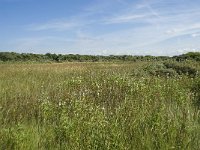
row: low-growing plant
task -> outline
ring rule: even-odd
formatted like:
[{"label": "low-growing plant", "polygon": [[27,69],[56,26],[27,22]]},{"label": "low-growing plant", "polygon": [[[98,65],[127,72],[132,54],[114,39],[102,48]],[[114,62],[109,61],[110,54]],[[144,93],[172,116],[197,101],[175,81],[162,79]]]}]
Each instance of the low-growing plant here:
[{"label": "low-growing plant", "polygon": [[180,75],[185,74],[183,75],[187,75],[191,77],[196,77],[198,74],[198,69],[195,68],[191,66],[185,64],[181,64],[177,62],[176,63],[174,62],[166,62],[163,64],[167,67],[165,68],[169,68],[174,70]]},{"label": "low-growing plant", "polygon": [[159,77],[157,76],[162,77],[174,77],[178,75],[176,71],[171,68],[167,68],[163,63],[150,63],[152,64],[145,65],[138,69],[134,69],[133,74],[135,76],[155,76]]},{"label": "low-growing plant", "polygon": [[165,68],[166,69],[159,69],[155,71],[155,75],[157,76],[166,77],[166,76],[169,77],[176,77],[178,75],[176,71],[170,68],[169,69]]}]

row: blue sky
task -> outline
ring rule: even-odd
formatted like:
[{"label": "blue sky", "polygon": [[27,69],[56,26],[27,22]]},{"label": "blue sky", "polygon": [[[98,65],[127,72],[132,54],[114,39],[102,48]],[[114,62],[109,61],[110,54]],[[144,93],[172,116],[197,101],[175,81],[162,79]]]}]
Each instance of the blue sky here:
[{"label": "blue sky", "polygon": [[200,0],[0,0],[0,51],[9,51],[31,53],[48,53],[46,52],[66,54],[71,53],[99,55],[108,55],[112,54],[119,55],[123,54],[138,55],[175,55],[185,53],[189,51],[200,51]]}]

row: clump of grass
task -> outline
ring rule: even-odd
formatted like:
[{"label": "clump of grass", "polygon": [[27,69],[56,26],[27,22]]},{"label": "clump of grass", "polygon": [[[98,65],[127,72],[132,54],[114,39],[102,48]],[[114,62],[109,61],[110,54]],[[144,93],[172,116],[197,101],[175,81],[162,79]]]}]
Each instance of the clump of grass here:
[{"label": "clump of grass", "polygon": [[199,109],[200,109],[200,78],[197,78],[192,86],[192,88],[191,88],[193,93],[194,93],[195,98],[194,101],[195,106]]}]

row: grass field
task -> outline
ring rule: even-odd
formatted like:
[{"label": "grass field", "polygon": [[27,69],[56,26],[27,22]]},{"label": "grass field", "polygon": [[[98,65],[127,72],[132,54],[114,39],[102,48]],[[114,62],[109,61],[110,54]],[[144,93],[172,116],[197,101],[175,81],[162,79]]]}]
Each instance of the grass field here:
[{"label": "grass field", "polygon": [[[194,104],[195,98],[195,94],[191,91],[191,87],[196,83],[197,79],[182,75],[177,77],[137,76],[133,76],[133,70],[147,64],[146,62],[135,63],[131,62],[121,63],[74,63],[30,64],[0,64],[0,149],[4,150],[15,149],[25,150],[50,149],[78,149],[100,149],[104,150],[108,149],[119,150],[163,149],[198,150],[200,147],[200,109]],[[192,65],[200,68],[199,64]]]}]

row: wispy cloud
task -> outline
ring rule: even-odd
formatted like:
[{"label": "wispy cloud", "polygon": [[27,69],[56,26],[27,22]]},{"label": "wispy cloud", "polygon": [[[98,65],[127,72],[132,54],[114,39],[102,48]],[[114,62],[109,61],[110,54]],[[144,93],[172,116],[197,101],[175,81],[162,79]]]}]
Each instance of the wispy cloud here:
[{"label": "wispy cloud", "polygon": [[145,1],[141,3],[133,3],[135,2],[130,3],[130,1],[127,5],[127,3],[125,0],[123,1],[126,5],[123,7],[126,8],[119,11],[118,11],[111,16],[106,18],[105,20],[105,24],[112,24],[129,23],[147,22],[155,25],[155,19],[162,19],[162,18],[159,13],[155,9],[154,11],[153,7],[152,7],[150,2],[147,2]]},{"label": "wispy cloud", "polygon": [[197,33],[193,33],[190,35],[194,38],[195,38],[200,36],[200,32],[195,32]]},{"label": "wispy cloud", "polygon": [[28,29],[31,30],[35,31],[50,30],[55,30],[60,31],[67,30],[80,26],[80,23],[79,23],[75,21],[62,21],[58,20],[56,21],[51,21],[46,23],[34,24],[28,25]]},{"label": "wispy cloud", "polygon": [[139,19],[143,19],[144,18],[152,16],[148,14],[126,14],[128,15],[123,15],[110,18],[109,18],[103,22],[106,24],[111,24],[126,23],[130,23]]},{"label": "wispy cloud", "polygon": [[196,24],[192,24],[185,26],[177,28],[174,28],[166,31],[165,33],[168,34],[175,34],[173,35],[181,34],[185,34],[189,32],[193,32],[195,30],[200,30],[200,23],[194,23]]}]

